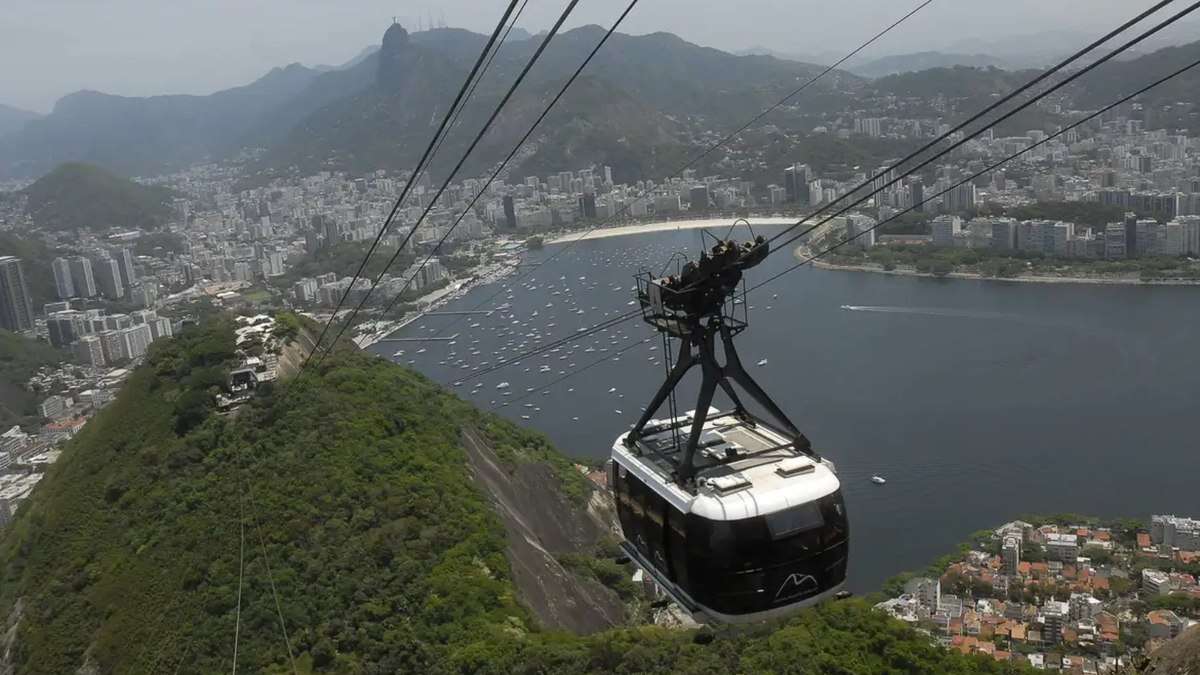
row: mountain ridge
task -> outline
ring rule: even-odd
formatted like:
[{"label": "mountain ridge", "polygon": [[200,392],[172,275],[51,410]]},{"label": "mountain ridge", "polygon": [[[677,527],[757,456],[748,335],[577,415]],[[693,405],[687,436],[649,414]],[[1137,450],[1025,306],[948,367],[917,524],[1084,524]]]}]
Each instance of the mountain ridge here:
[{"label": "mountain ridge", "polygon": [[850,72],[864,77],[875,78],[908,72],[917,72],[930,69],[960,66],[976,68],[996,67],[1002,69],[1015,69],[1003,59],[982,53],[960,53],[933,51],[923,51],[883,57],[847,68]]}]

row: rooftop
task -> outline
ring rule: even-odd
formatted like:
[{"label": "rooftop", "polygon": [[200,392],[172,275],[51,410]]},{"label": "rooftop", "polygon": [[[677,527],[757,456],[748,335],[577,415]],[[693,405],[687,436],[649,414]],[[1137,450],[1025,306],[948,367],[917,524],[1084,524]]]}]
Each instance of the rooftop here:
[{"label": "rooftop", "polygon": [[[696,487],[694,494],[679,486],[672,478],[677,459],[682,453],[671,430],[671,419],[653,420],[645,427],[649,431],[637,442],[641,454],[636,454],[624,445],[624,434],[613,443],[614,458],[666,498],[676,508],[714,520],[735,520],[773,513],[827,496],[841,488],[832,463],[813,459],[795,448],[786,436],[760,422],[752,425],[710,407],[709,419],[705,422],[697,455]],[[685,443],[687,427],[679,432],[678,444]],[[684,423],[692,417],[690,413],[675,421]]]}]

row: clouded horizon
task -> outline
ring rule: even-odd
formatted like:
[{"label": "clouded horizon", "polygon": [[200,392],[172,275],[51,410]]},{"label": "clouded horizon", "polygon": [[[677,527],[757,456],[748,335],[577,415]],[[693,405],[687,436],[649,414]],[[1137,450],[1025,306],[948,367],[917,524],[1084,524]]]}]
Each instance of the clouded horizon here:
[{"label": "clouded horizon", "polygon": [[[341,64],[379,40],[393,16],[411,30],[429,18],[478,32],[489,32],[504,9],[502,1],[444,0],[423,3],[371,0],[337,4],[323,0],[107,0],[101,4],[84,0],[9,0],[0,27],[0,63],[5,63],[0,103],[46,113],[61,96],[84,88],[128,96],[181,93],[202,94],[248,83],[275,67],[298,61],[306,65]],[[845,53],[920,3],[916,0],[845,0],[838,2],[807,0],[746,0],[708,5],[690,0],[642,0],[621,28],[624,33],[672,32],[694,43],[731,51],[760,46],[787,53],[809,55]],[[1151,4],[1148,0],[1010,0],[1000,3],[982,0],[937,0],[861,56],[861,60],[914,51],[971,49],[972,42],[1055,31],[1092,35],[1104,33]],[[627,3],[582,0],[568,25],[610,24]],[[551,26],[564,3],[531,0],[518,25],[534,34]],[[1030,48],[1071,50],[1074,44],[1042,44]]]}]

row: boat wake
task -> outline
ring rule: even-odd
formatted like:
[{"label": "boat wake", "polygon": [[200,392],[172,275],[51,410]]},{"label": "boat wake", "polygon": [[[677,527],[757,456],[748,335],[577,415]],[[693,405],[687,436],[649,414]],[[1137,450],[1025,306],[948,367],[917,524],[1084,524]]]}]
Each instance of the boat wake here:
[{"label": "boat wake", "polygon": [[881,306],[864,306],[843,304],[840,308],[847,311],[878,313],[900,314],[956,318],[990,319],[999,320],[1011,320],[1020,319],[1021,317],[1014,315],[1000,313],[925,307]]}]

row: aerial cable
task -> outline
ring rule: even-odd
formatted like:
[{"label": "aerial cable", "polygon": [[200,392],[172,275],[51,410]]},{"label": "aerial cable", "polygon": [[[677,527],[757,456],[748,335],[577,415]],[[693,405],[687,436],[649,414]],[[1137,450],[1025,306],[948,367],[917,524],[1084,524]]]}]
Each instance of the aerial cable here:
[{"label": "aerial cable", "polygon": [[260,522],[258,510],[254,495],[246,478],[247,474],[245,451],[243,447],[239,446],[238,451],[238,463],[241,469],[242,496],[248,497],[251,514],[251,519],[253,527],[258,536],[261,554],[267,574],[268,580],[278,617],[282,636],[293,675],[299,675],[295,660],[274,577],[270,563]]},{"label": "aerial cable", "polygon": [[[1156,33],[1164,29],[1199,8],[1200,2],[1196,2],[1183,10],[1133,39],[1125,43],[1099,59],[1072,74],[1045,91],[993,121],[993,125],[1004,121],[1032,105],[1044,97],[1062,88]],[[831,220],[845,213],[868,200],[876,194],[894,185],[941,157],[971,140],[974,135],[964,137],[920,164],[872,191],[866,195],[812,226],[786,240],[780,247],[781,248],[805,236]],[[818,213],[846,197],[850,196],[863,187],[874,181],[868,181],[821,209]],[[770,238],[768,244],[779,238],[812,216],[805,219]],[[942,139],[948,136],[943,134]],[[888,169],[884,174],[892,170]]]},{"label": "aerial cable", "polygon": [[598,323],[592,326],[575,332],[563,338],[558,339],[507,359],[502,360],[486,368],[471,373],[454,381],[461,383],[475,379],[559,347],[569,344],[603,331],[640,316],[640,310],[634,310]]},{"label": "aerial cable", "polygon": [[283,620],[283,608],[280,602],[280,594],[275,586],[275,573],[271,571],[271,562],[266,552],[266,539],[263,535],[263,528],[258,521],[258,509],[254,504],[254,494],[250,490],[250,485],[246,485],[246,494],[250,496],[251,518],[251,523],[258,534],[258,546],[263,555],[263,563],[266,567],[266,578],[271,587],[271,597],[275,599],[275,612],[280,618],[280,630],[283,634],[283,645],[287,647],[288,653],[288,661],[292,666],[292,675],[299,675],[300,671],[296,669],[296,659],[292,652],[292,641],[288,637],[288,627],[287,622]]},{"label": "aerial cable", "polygon": [[[932,196],[937,197],[956,189],[1032,150],[1045,144],[1150,90],[1200,65],[1199,59],[1096,111],[1065,127],[1028,147],[1008,156],[965,178]],[[762,287],[798,268],[806,265],[849,243],[911,211],[915,210],[916,206],[911,206],[897,213],[869,228],[855,234],[815,254],[809,256],[792,266],[749,288],[746,293]]]},{"label": "aerial cable", "polygon": [[439,139],[446,131],[454,113],[460,106],[468,89],[515,8],[519,0],[510,0],[508,5],[451,105],[415,167],[412,175],[405,185],[375,238],[359,265],[352,279],[351,283],[343,294],[303,363],[297,377],[303,374],[313,355],[321,345],[327,333],[364,270],[370,258],[387,232],[397,213],[416,181],[417,176],[429,160]]},{"label": "aerial cable", "polygon": [[389,302],[383,312],[385,316],[397,300],[401,297],[420,271],[426,265],[474,206],[477,201],[491,185],[558,102],[635,6],[638,0],[631,0],[630,4],[593,48],[589,54],[568,79],[556,95],[545,108],[542,113],[508,155],[493,172],[484,185],[477,190],[475,195],[465,207],[452,225],[436,244],[433,250],[409,278],[401,289]]},{"label": "aerial cable", "polygon": [[[1039,75],[946,132],[826,205],[768,239],[766,244],[771,244],[804,223],[875,183],[880,177],[884,176],[967,127],[1016,97],[1035,86],[1168,4],[1173,0],[1161,0],[1154,5]],[[1197,3],[1080,70],[987,125],[993,126],[1005,120],[1152,35],[1194,10],[1200,3]],[[957,141],[892,180],[849,205],[840,214],[868,200],[875,194],[895,184],[948,153],[966,143],[983,129],[981,128]],[[814,231],[830,219],[807,228],[788,242]]]},{"label": "aerial cable", "polygon": [[489,55],[478,76],[474,80],[462,103],[455,112],[446,132],[438,140],[430,159],[423,173],[430,174],[433,161],[438,155],[443,144],[457,126],[461,114],[467,107],[472,97],[479,85],[483,80],[491,65],[505,43],[511,31],[516,25],[530,0],[523,0],[520,6],[510,21],[499,41]]},{"label": "aerial cable", "polygon": [[612,359],[636,347],[652,341],[653,337],[647,337],[635,341],[582,367],[566,373],[546,384],[509,401],[503,402],[499,405],[493,405],[494,408],[521,402],[536,393],[548,391],[551,387]]},{"label": "aerial cable", "polygon": [[[1073,75],[1071,79],[1073,80],[1075,76],[1080,75],[1090,70],[1093,66],[1103,62],[1109,60],[1118,54],[1158,31],[1162,29],[1200,7],[1200,2],[1196,2],[1181,12],[1144,33],[1137,38],[1126,43],[1109,54],[1095,64],[1084,69]],[[505,360],[476,373],[473,373],[465,378],[462,378],[463,381],[475,378],[495,371],[507,366],[521,361],[545,351],[542,347],[506,360]],[[623,315],[609,320],[598,325],[599,327],[608,328],[612,327],[626,320],[634,319],[639,313],[635,310]],[[586,329],[586,330],[558,341],[549,347],[557,346],[561,346],[578,340],[591,334],[596,331],[592,329]],[[786,241],[784,246],[807,234],[812,228],[797,235]],[[1025,105],[1029,105],[1052,92],[1054,90],[1049,90],[1036,96],[1033,100]],[[761,283],[747,290],[753,290],[783,275],[783,272],[773,277],[766,282]],[[868,231],[878,228],[882,223],[878,223],[875,227],[857,234],[854,238],[862,237]],[[790,271],[806,263],[801,263],[786,270]],[[892,217],[892,219],[915,208],[911,208]],[[1047,138],[1055,138],[1063,132],[1061,131],[1052,136]],[[947,190],[938,193],[935,197],[945,193]],[[955,187],[966,183],[960,182]],[[1004,161],[1012,160],[1012,156]],[[817,256],[825,255],[826,252]],[[1166,79],[1176,76],[1172,75]],[[1078,126],[1078,123],[1071,127]],[[989,168],[985,172],[993,169]],[[827,220],[822,222],[827,222]]]},{"label": "aerial cable", "polygon": [[[1096,111],[1065,127],[1028,147],[1010,155],[996,162],[932,196],[937,197],[945,194],[1017,158],[1114,109],[1188,71],[1200,67],[1200,58]],[[750,293],[771,283],[783,276],[818,259],[843,246],[914,210],[916,206],[905,209],[878,223],[874,226],[845,239],[748,288],[745,293]],[[508,402],[510,404],[520,402],[534,393],[547,390],[551,387],[590,369],[650,340],[646,338],[634,342],[583,367],[570,371],[549,383]],[[526,357],[517,357],[514,362]]]},{"label": "aerial cable", "polygon": [[244,496],[240,491],[238,496],[239,506],[239,571],[237,591],[237,600],[235,616],[235,626],[232,674],[236,675],[238,663],[238,651],[240,632],[240,614],[242,602],[242,593],[244,574],[244,547],[245,543],[244,518]]},{"label": "aerial cable", "polygon": [[[737,129],[715,142],[670,173],[667,177],[679,175],[762,119],[767,115],[785,104],[841,65],[874,43],[934,1],[926,0],[924,2],[885,28],[772,105],[768,107]],[[653,190],[645,189],[626,203],[620,210],[605,222],[597,223],[578,236],[565,243],[538,265],[545,265],[562,255],[593,232],[627,213],[633,204],[647,196]],[[498,290],[473,307],[472,312],[491,304],[505,290],[502,285]],[[441,335],[462,320],[465,315],[460,315],[437,331],[436,335]],[[510,283],[515,283],[532,272],[532,268],[518,274]]]},{"label": "aerial cable", "polygon": [[[547,34],[458,162],[437,191],[414,225],[412,232],[415,232],[490,128],[493,123],[576,6],[579,0],[571,0]],[[402,247],[397,249],[384,268],[342,326],[334,343],[342,336],[366,303],[402,250]],[[526,134],[521,143],[530,136],[537,125],[542,121],[580,72],[576,71],[567,84],[551,102]],[[632,0],[629,6],[609,31],[601,40],[599,45],[603,44],[619,24],[636,4],[638,0]],[[413,274],[405,288],[432,257],[432,252]],[[598,47],[589,54],[583,65],[587,64],[598,50]],[[520,142],[509,155],[505,162],[513,157],[520,146]],[[332,351],[332,345],[325,352],[325,356]],[[442,241],[450,234],[451,229],[443,236]],[[398,298],[404,293],[402,291],[394,296]],[[482,194],[482,189],[476,196]]]}]

